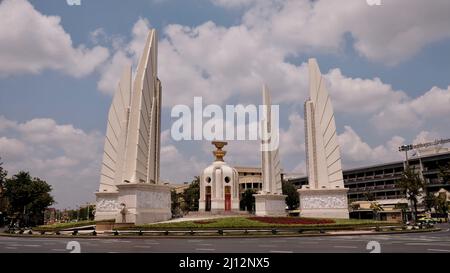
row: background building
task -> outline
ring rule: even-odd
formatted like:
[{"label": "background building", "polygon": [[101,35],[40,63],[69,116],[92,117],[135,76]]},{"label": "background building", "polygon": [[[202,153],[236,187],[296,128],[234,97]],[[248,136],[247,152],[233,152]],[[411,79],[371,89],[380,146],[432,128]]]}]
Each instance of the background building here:
[{"label": "background building", "polygon": [[[392,211],[393,213],[398,204],[408,204],[406,196],[400,189],[396,187],[396,182],[400,179],[406,165],[404,161],[398,161],[389,163],[375,165],[344,170],[343,173],[345,187],[349,189],[348,194],[348,199],[350,204],[360,203],[366,201],[375,201],[382,206],[385,212]],[[440,191],[450,191],[450,185],[448,181],[444,181],[439,178],[439,166],[444,166],[450,163],[450,152],[446,149],[437,150],[432,150],[414,154],[408,160],[409,165],[416,170],[421,173],[426,186],[425,191],[428,193],[432,193],[436,194]],[[308,177],[305,176],[301,177],[285,179],[299,188],[308,184]]]}]

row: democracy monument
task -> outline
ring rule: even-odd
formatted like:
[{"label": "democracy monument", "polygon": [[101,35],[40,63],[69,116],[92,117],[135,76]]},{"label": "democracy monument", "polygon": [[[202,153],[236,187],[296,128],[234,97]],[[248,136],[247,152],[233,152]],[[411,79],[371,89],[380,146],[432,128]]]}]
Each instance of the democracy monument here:
[{"label": "democracy monument", "polygon": [[[126,67],[120,80],[109,110],[99,189],[96,193],[96,205],[95,220],[108,220],[115,219],[115,223],[132,224],[141,224],[171,220],[171,195],[170,186],[162,184],[159,177],[160,171],[160,148],[162,87],[157,75],[157,46],[158,42],[156,30],[152,29],[149,34],[133,80],[131,66]],[[336,136],[336,127],[332,105],[317,63],[314,59],[309,59],[310,85],[310,98],[305,104],[305,115],[307,162],[307,170],[310,184],[299,190],[301,217],[348,218],[347,189],[344,189],[340,152]],[[260,216],[286,216],[285,195],[282,194],[282,182],[278,143],[280,135],[273,133],[270,92],[264,85],[262,92],[264,110],[261,119],[261,155],[262,189],[255,194],[255,215]],[[212,141],[216,148],[214,152],[215,161],[203,171],[200,177],[199,211],[204,213],[219,214],[223,212],[239,212],[239,196],[238,171],[225,163],[224,158],[226,153],[223,149],[227,143],[222,141]]]}]

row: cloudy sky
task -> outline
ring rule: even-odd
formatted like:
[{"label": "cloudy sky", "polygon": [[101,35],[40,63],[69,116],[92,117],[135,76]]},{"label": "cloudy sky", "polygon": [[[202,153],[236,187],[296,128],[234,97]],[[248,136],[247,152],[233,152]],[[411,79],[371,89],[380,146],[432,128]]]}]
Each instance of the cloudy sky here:
[{"label": "cloudy sky", "polygon": [[[333,101],[344,166],[348,168],[402,159],[396,149],[399,145],[450,136],[450,0],[382,0],[382,6],[368,6],[365,0],[334,1],[330,0],[139,0],[131,1],[109,0],[81,0],[82,6],[68,6],[65,0],[2,0],[0,4],[0,156],[10,174],[25,170],[48,181],[53,187],[58,207],[72,207],[94,200],[94,193],[98,187],[101,159],[108,108],[123,66],[128,63],[136,65],[149,28],[157,28],[159,35],[159,76],[163,85],[161,169],[162,179],[179,183],[189,181],[212,161],[212,146],[206,141],[174,141],[169,134],[173,120],[170,116],[171,108],[177,104],[192,105],[194,96],[202,96],[205,104],[260,104],[262,84],[266,83],[271,91],[273,102],[281,106],[281,157],[284,170],[290,173],[304,173],[305,162],[303,105],[308,95],[308,74],[306,63],[311,56],[318,59]],[[257,142],[230,142],[226,159],[232,165],[258,166],[260,161]]]}]

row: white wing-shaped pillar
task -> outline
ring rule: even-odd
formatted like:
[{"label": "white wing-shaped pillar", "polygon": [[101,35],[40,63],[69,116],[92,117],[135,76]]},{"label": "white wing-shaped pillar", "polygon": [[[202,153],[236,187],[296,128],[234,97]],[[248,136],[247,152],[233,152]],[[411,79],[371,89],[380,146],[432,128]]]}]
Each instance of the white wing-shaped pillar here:
[{"label": "white wing-shaped pillar", "polygon": [[109,110],[103,156],[101,171],[100,185],[99,192],[112,192],[117,191],[116,185],[122,183],[123,170],[125,158],[125,146],[127,134],[129,106],[130,106],[131,82],[131,66],[127,66],[124,70]]},{"label": "white wing-shaped pillar", "polygon": [[330,97],[326,89],[326,85],[320,71],[316,59],[310,59],[308,64],[309,65],[310,81],[309,100],[305,102],[305,142],[307,158],[307,169],[309,185],[299,190],[300,206],[300,216],[305,217],[332,218],[341,218],[348,219],[349,215],[347,194],[348,190],[344,186],[339,143],[337,141],[335,120],[334,113]]},{"label": "white wing-shaped pillar", "polygon": [[272,111],[270,94],[266,85],[264,85],[262,90],[263,100],[263,110],[261,122],[262,138],[262,179],[263,193],[282,194],[281,171],[278,143],[279,143],[279,129],[272,123],[274,119],[272,115],[276,115]]},{"label": "white wing-shaped pillar", "polygon": [[137,69],[131,100],[130,123],[129,132],[126,145],[126,155],[127,159],[125,167],[124,179],[131,183],[146,183],[157,184],[159,179],[159,163],[160,121],[161,86],[157,76],[157,36],[155,30],[151,30],[146,42],[144,50]]},{"label": "white wing-shaped pillar", "polygon": [[307,160],[307,169],[310,187],[314,189],[344,187],[340,152],[340,148],[337,140],[335,120],[333,108],[330,97],[316,60],[311,58],[309,61],[310,85],[310,91],[309,89],[310,98],[305,104],[305,121]]}]

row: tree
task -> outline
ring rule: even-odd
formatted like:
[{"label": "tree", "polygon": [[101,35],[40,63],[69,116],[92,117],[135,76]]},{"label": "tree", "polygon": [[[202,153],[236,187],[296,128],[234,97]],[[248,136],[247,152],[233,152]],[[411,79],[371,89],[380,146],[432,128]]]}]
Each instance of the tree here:
[{"label": "tree", "polygon": [[446,195],[441,195],[435,198],[435,211],[440,214],[447,214],[449,211],[449,203],[447,200],[447,199]]},{"label": "tree", "polygon": [[183,196],[184,201],[185,201],[183,209],[185,211],[198,211],[199,206],[200,188],[200,179],[197,175],[188,188],[184,191]]},{"label": "tree", "polygon": [[181,199],[182,194],[179,194],[175,191],[177,190],[171,190],[171,210],[172,216],[177,216],[180,214],[181,206],[180,197]]},{"label": "tree", "polygon": [[435,207],[436,199],[435,195],[431,193],[428,193],[423,200],[423,204],[426,209],[431,212],[432,208],[434,208]]},{"label": "tree", "polygon": [[252,212],[254,207],[255,201],[254,193],[255,194],[256,194],[256,190],[254,189],[247,189],[243,194],[242,198],[240,202],[240,207],[249,212]]},{"label": "tree", "polygon": [[397,183],[397,187],[401,189],[406,195],[408,200],[412,202],[413,206],[414,214],[414,220],[417,220],[418,211],[417,207],[418,203],[418,198],[421,194],[421,191],[424,187],[424,183],[419,173],[416,172],[414,168],[407,166],[402,175],[401,179]]},{"label": "tree", "polygon": [[445,164],[447,165],[442,165],[438,167],[439,171],[439,173],[438,175],[441,180],[442,178],[443,183],[446,184],[450,183],[450,163]]},{"label": "tree", "polygon": [[3,166],[3,162],[1,162],[1,157],[0,160],[0,212],[3,212],[6,208],[6,201],[4,198],[4,185],[6,181],[7,172],[3,169],[2,164]]},{"label": "tree", "polygon": [[285,195],[287,195],[286,200],[286,204],[290,210],[293,210],[298,208],[299,206],[299,195],[297,191],[297,190],[293,184],[287,181],[283,181],[282,184],[282,193]]},{"label": "tree", "polygon": [[3,169],[3,162],[1,160],[1,156],[0,159],[0,196],[1,198],[2,190],[4,186],[5,180],[6,182],[7,171]]},{"label": "tree", "polygon": [[376,202],[371,202],[370,209],[373,211],[375,220],[380,220],[379,213],[380,211],[384,211],[383,207],[378,203]]},{"label": "tree", "polygon": [[4,185],[5,191],[5,195],[9,202],[8,211],[9,215],[14,216],[19,221],[21,225],[29,225],[33,226],[43,223],[43,217],[45,209],[49,206],[54,203],[54,200],[50,193],[52,189],[46,182],[38,178],[31,178],[30,173],[22,171],[15,175],[11,178],[6,180]]},{"label": "tree", "polygon": [[376,200],[375,196],[373,192],[369,190],[370,191],[368,191],[364,193],[364,197],[365,197],[367,201],[374,201]]}]

